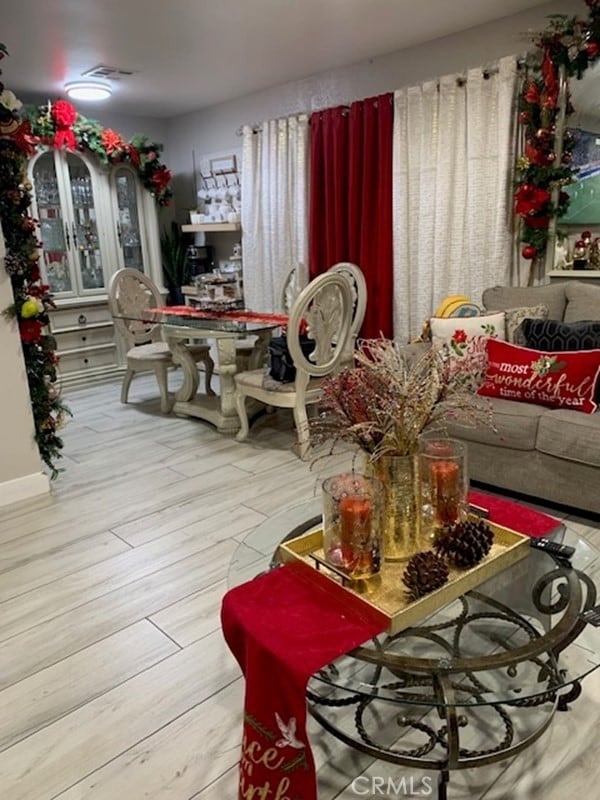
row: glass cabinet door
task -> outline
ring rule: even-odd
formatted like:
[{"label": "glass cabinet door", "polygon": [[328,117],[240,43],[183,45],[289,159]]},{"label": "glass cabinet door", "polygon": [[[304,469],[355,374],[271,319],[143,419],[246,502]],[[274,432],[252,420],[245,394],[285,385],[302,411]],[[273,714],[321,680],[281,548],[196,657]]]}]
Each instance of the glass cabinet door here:
[{"label": "glass cabinet door", "polygon": [[117,236],[122,258],[122,267],[138,269],[143,272],[142,233],[140,225],[140,216],[138,204],[137,184],[134,176],[131,171],[123,167],[118,167],[114,173],[114,184],[116,189],[117,205]]},{"label": "glass cabinet door", "polygon": [[77,255],[78,267],[82,290],[88,290],[104,288],[105,284],[98,232],[96,206],[93,190],[92,180],[89,169],[82,159],[72,153],[67,153],[67,165],[73,211],[72,234],[74,248]]},{"label": "glass cabinet door", "polygon": [[33,180],[43,251],[43,261],[47,282],[52,293],[67,293],[73,291],[74,279],[69,266],[69,258],[70,236],[67,222],[64,215],[59,190],[54,153],[46,152],[39,157],[33,168]]}]

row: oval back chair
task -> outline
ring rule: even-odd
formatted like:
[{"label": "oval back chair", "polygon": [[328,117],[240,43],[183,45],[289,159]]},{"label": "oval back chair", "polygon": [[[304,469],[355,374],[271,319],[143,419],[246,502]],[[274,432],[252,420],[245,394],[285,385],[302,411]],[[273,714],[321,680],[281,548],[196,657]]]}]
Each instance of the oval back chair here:
[{"label": "oval back chair", "polygon": [[[236,385],[236,405],[241,425],[237,438],[240,442],[248,438],[249,424],[246,406],[246,397],[252,397],[268,406],[292,408],[297,434],[300,458],[305,459],[310,448],[307,406],[320,400],[322,378],[338,370],[347,351],[353,312],[352,295],[348,281],[343,275],[327,272],[317,277],[303,289],[292,306],[287,329],[287,344],[296,372],[295,380],[290,383],[278,383],[266,377],[264,369],[238,373],[234,376]],[[305,335],[315,342],[314,350],[307,356],[303,351],[300,340]]]},{"label": "oval back chair", "polygon": [[[161,398],[161,412],[167,413],[171,406],[168,390],[167,369],[175,366],[169,346],[162,338],[162,333],[160,324],[139,319],[143,312],[163,305],[163,299],[157,286],[146,275],[135,269],[125,268],[117,271],[111,278],[108,290],[108,304],[116,329],[124,340],[127,348],[126,357],[126,367],[121,390],[121,403],[127,403],[129,389],[134,375],[139,372],[153,371],[156,376]],[[205,369],[206,392],[211,393],[210,385],[214,365],[208,344],[197,344],[187,347],[196,362],[203,362]]]}]

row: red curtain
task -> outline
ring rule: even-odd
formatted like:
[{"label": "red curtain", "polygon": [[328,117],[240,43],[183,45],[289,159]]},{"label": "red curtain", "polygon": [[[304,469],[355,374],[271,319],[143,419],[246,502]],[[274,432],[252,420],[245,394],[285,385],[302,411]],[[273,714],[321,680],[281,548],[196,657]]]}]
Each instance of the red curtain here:
[{"label": "red curtain", "polygon": [[389,93],[353,103],[350,108],[338,107],[311,114],[309,260],[310,277],[314,278],[340,260],[357,263],[365,275],[368,292],[367,310],[361,333],[362,337],[373,338],[382,335],[389,338],[393,336],[392,221],[392,171],[393,95]]}]

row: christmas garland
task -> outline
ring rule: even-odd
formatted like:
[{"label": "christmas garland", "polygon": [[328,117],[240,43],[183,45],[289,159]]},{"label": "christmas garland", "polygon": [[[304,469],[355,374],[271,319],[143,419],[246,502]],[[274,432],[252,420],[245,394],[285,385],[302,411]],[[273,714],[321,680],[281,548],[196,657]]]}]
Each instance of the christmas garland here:
[{"label": "christmas garland", "polygon": [[[515,214],[520,218],[520,240],[524,246],[521,251],[524,258],[533,261],[542,258],[547,247],[551,218],[562,216],[567,210],[570,199],[568,194],[560,189],[576,180],[576,171],[571,165],[575,136],[567,128],[563,138],[562,153],[557,158],[555,136],[559,112],[559,74],[563,67],[567,78],[575,76],[581,77],[585,71],[600,56],[600,0],[584,0],[591,12],[587,20],[561,15],[552,15],[545,31],[532,37],[539,50],[519,99],[519,119],[524,129],[524,149],[516,164]],[[566,116],[573,112],[568,93],[567,81]]]},{"label": "christmas garland", "polygon": [[[49,312],[54,306],[48,285],[42,283],[39,262],[41,243],[36,237],[37,222],[28,212],[31,205],[32,186],[27,176],[28,159],[34,155],[39,145],[91,152],[105,164],[128,162],[138,173],[142,183],[154,196],[159,205],[167,205],[172,195],[169,185],[171,173],[158,159],[162,146],[139,135],[127,142],[112,129],[104,129],[96,122],[80,115],[69,102],[59,100],[31,111],[27,120],[21,117],[22,103],[0,81],[0,220],[6,244],[5,269],[11,280],[15,303],[3,312],[5,316],[17,322],[22,345],[34,421],[35,437],[42,461],[50,468],[52,480],[61,472],[54,464],[64,445],[58,433],[70,411],[61,400],[57,379],[56,341],[46,330],[49,320]],[[0,60],[8,54],[5,46],[0,43]]]},{"label": "christmas garland", "polygon": [[63,148],[90,152],[105,164],[128,163],[136,170],[144,187],[152,194],[159,205],[169,205],[172,193],[169,185],[172,173],[160,162],[159,155],[163,149],[161,144],[148,141],[147,137],[138,134],[129,141],[124,140],[118,133],[109,128],[103,128],[97,121],[84,117],[67,101],[60,99],[27,111],[32,133],[38,138],[40,143],[55,148]]}]

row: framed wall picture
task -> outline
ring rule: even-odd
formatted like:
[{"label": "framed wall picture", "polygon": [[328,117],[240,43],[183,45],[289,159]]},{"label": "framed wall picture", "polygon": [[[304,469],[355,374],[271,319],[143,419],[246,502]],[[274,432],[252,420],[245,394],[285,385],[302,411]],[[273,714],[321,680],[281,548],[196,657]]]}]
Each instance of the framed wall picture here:
[{"label": "framed wall picture", "polygon": [[232,173],[237,171],[236,155],[232,154],[227,156],[218,157],[210,159],[210,168],[213,175]]}]

